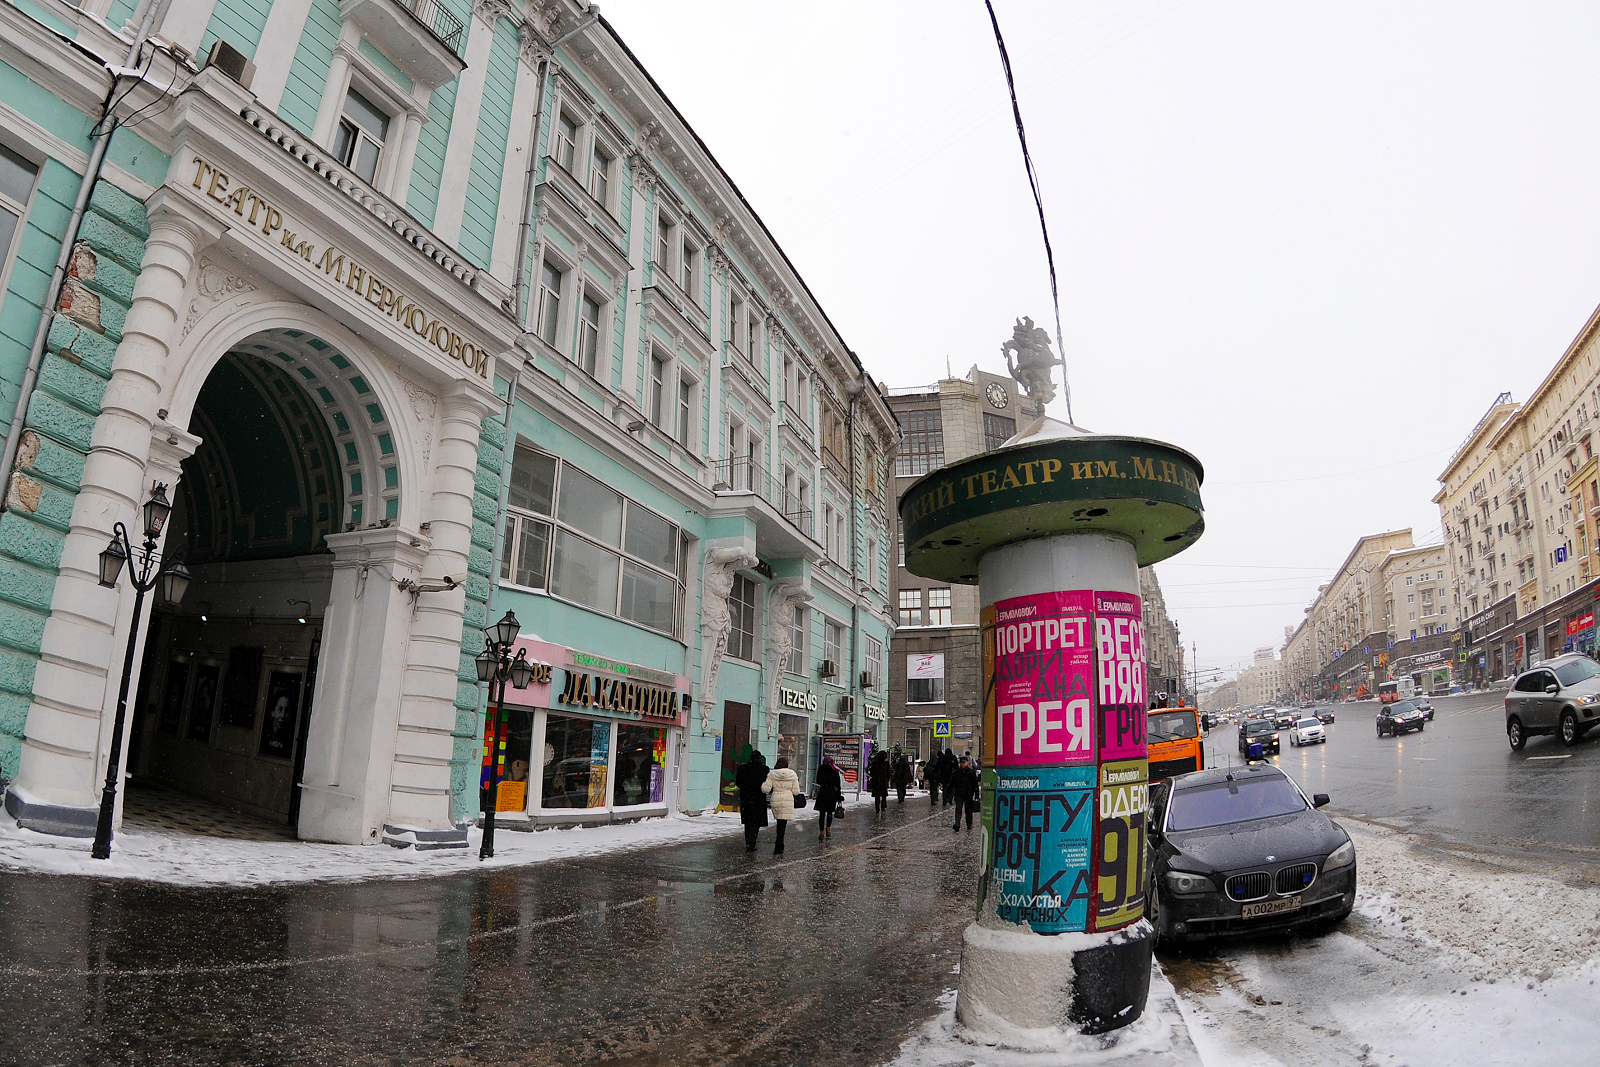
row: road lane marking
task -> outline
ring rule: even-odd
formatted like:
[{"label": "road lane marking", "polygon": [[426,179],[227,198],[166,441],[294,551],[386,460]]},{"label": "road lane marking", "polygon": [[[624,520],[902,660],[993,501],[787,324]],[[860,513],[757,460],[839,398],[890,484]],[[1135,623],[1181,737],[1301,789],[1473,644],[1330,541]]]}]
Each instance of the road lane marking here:
[{"label": "road lane marking", "polygon": [[1435,761],[1438,759],[1435,757],[1412,757],[1416,761]]},{"label": "road lane marking", "polygon": [[1571,754],[1549,755],[1542,755],[1529,757],[1525,757],[1526,760],[1555,760],[1571,758]]}]

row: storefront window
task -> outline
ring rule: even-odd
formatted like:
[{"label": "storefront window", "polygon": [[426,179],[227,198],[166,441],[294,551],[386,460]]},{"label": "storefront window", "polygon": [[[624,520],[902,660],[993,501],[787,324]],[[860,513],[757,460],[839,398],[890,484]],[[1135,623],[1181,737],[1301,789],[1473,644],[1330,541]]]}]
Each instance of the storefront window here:
[{"label": "storefront window", "polygon": [[663,728],[633,724],[620,724],[618,728],[616,771],[613,804],[619,807],[664,802],[667,731]]},{"label": "storefront window", "polygon": [[490,748],[498,750],[498,803],[495,810],[500,812],[525,811],[528,805],[528,783],[530,775],[533,716],[529,711],[507,707],[496,719],[492,708],[489,732],[493,734],[496,720],[500,723],[499,731],[501,742],[498,746],[487,744],[480,785],[480,810],[488,810],[482,806],[486,800],[490,771],[487,755]]},{"label": "storefront window", "polygon": [[791,767],[799,777],[803,790],[808,784],[808,761],[805,747],[809,731],[809,720],[807,716],[779,714],[779,733],[776,745],[776,755],[788,758]]},{"label": "storefront window", "polygon": [[607,770],[611,729],[609,723],[550,714],[546,724],[541,806],[545,808],[592,808],[605,806],[607,793]]}]

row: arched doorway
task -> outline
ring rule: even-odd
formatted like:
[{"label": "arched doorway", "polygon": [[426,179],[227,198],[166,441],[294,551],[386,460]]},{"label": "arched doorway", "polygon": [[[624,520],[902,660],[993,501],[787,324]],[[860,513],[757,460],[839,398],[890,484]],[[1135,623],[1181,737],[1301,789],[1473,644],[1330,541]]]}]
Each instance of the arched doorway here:
[{"label": "arched doorway", "polygon": [[302,330],[277,329],[253,335],[233,346],[210,368],[187,424],[202,443],[182,465],[165,551],[186,561],[195,578],[182,605],[157,607],[146,642],[130,759],[135,783],[192,797],[292,830],[316,697],[324,615],[328,606],[335,562],[326,540],[332,534],[397,517],[401,481],[387,413],[352,360],[328,343]]}]

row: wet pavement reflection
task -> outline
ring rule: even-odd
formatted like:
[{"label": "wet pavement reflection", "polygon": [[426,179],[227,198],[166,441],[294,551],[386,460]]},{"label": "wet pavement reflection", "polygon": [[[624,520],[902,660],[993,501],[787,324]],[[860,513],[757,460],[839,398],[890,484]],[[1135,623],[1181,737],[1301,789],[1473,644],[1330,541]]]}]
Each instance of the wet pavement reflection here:
[{"label": "wet pavement reflection", "polygon": [[0,996],[8,1008],[0,1034],[0,1062],[11,1064],[471,1064],[786,1065],[883,1062],[916,1025],[938,1013],[938,994],[953,986],[962,929],[971,917],[978,874],[978,834],[949,830],[950,815],[913,798],[879,819],[858,807],[820,844],[812,821],[795,824],[785,857],[771,858],[771,830],[751,857],[737,832],[705,842],[443,878],[254,889],[189,888],[25,874],[0,873]]}]

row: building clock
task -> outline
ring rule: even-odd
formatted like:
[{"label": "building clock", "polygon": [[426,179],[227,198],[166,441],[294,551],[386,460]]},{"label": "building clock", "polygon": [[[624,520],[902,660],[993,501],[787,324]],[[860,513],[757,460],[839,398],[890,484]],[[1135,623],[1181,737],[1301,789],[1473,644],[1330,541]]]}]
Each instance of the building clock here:
[{"label": "building clock", "polygon": [[1004,409],[1009,401],[1009,395],[1006,389],[999,383],[991,382],[986,388],[985,393],[990,404],[997,409]]}]

